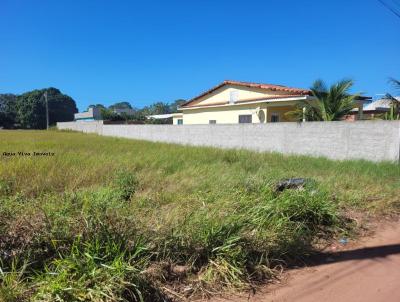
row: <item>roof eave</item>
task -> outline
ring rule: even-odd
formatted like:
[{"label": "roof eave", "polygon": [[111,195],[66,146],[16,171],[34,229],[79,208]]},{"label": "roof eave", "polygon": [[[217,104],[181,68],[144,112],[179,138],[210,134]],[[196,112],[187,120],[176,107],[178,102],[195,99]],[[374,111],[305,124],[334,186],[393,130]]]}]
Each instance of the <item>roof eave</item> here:
[{"label": "roof eave", "polygon": [[182,111],[185,110],[197,109],[212,108],[221,108],[235,106],[242,106],[250,104],[269,103],[285,102],[290,101],[310,100],[314,99],[314,97],[306,95],[303,96],[300,96],[284,98],[268,99],[261,100],[255,101],[245,102],[230,104],[230,103],[214,105],[202,106],[178,107],[180,108],[177,109]]}]

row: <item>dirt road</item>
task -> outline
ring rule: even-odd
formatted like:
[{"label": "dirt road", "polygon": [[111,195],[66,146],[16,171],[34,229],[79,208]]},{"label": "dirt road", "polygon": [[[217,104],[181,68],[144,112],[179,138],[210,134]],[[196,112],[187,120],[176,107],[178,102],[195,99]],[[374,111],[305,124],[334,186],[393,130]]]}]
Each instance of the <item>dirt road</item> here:
[{"label": "dirt road", "polygon": [[362,240],[348,249],[336,251],[332,251],[331,256],[327,256],[320,261],[309,267],[291,271],[287,275],[287,280],[280,285],[269,286],[262,292],[252,297],[236,297],[226,300],[216,300],[222,301],[283,302],[369,302],[400,302],[400,221],[378,228],[373,236]]}]

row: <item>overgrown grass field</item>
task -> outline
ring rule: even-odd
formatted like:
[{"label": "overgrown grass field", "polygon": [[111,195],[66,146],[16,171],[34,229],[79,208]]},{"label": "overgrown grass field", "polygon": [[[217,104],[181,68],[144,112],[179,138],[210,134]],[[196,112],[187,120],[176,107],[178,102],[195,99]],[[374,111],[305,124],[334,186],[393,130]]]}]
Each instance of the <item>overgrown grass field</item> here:
[{"label": "overgrown grass field", "polygon": [[[70,132],[47,131],[0,131],[0,301],[163,301],[192,299],[229,290],[242,290],[271,279],[288,264],[306,257],[321,240],[349,232],[353,226],[351,213],[373,214],[377,215],[399,211],[400,169],[397,164],[354,161],[334,162],[326,159],[208,148],[191,147],[103,137]],[[310,180],[303,189],[275,191],[274,186],[279,179],[301,176]],[[5,156],[2,152],[54,152],[55,156]]]}]

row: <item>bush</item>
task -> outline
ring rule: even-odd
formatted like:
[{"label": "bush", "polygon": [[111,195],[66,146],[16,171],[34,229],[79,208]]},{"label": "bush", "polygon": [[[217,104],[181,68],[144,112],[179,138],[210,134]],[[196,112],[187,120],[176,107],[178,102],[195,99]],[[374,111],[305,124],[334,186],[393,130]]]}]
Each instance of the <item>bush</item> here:
[{"label": "bush", "polygon": [[134,195],[138,187],[139,183],[137,178],[136,175],[128,171],[122,170],[121,170],[117,172],[117,175],[115,179],[115,185],[122,199],[127,201],[128,200]]},{"label": "bush", "polygon": [[12,183],[13,182],[1,179],[0,180],[0,197],[3,196],[7,196],[11,194],[12,192]]},{"label": "bush", "polygon": [[163,297],[152,285],[145,280],[141,274],[141,270],[145,265],[147,258],[142,256],[140,246],[137,250],[129,252],[125,251],[121,245],[111,241],[101,241],[95,240],[82,243],[79,237],[74,243],[70,250],[70,254],[58,258],[52,261],[46,268],[45,274],[40,275],[35,282],[39,285],[34,300],[39,302],[58,301],[62,302],[73,301],[160,301]]}]

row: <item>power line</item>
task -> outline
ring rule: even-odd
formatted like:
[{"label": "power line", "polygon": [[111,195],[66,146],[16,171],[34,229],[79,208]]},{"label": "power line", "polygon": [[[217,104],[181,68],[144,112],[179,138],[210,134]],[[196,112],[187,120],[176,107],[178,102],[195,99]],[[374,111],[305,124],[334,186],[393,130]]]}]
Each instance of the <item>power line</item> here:
[{"label": "power line", "polygon": [[398,17],[400,18],[400,13],[398,12],[392,7],[388,4],[382,0],[378,0],[382,5],[388,9],[394,14]]},{"label": "power line", "polygon": [[392,0],[394,3],[400,6],[400,1],[396,0]]},{"label": "power line", "polygon": [[48,131],[49,127],[49,117],[48,102],[48,98],[47,91],[45,91],[44,95],[46,106],[46,128]]}]

